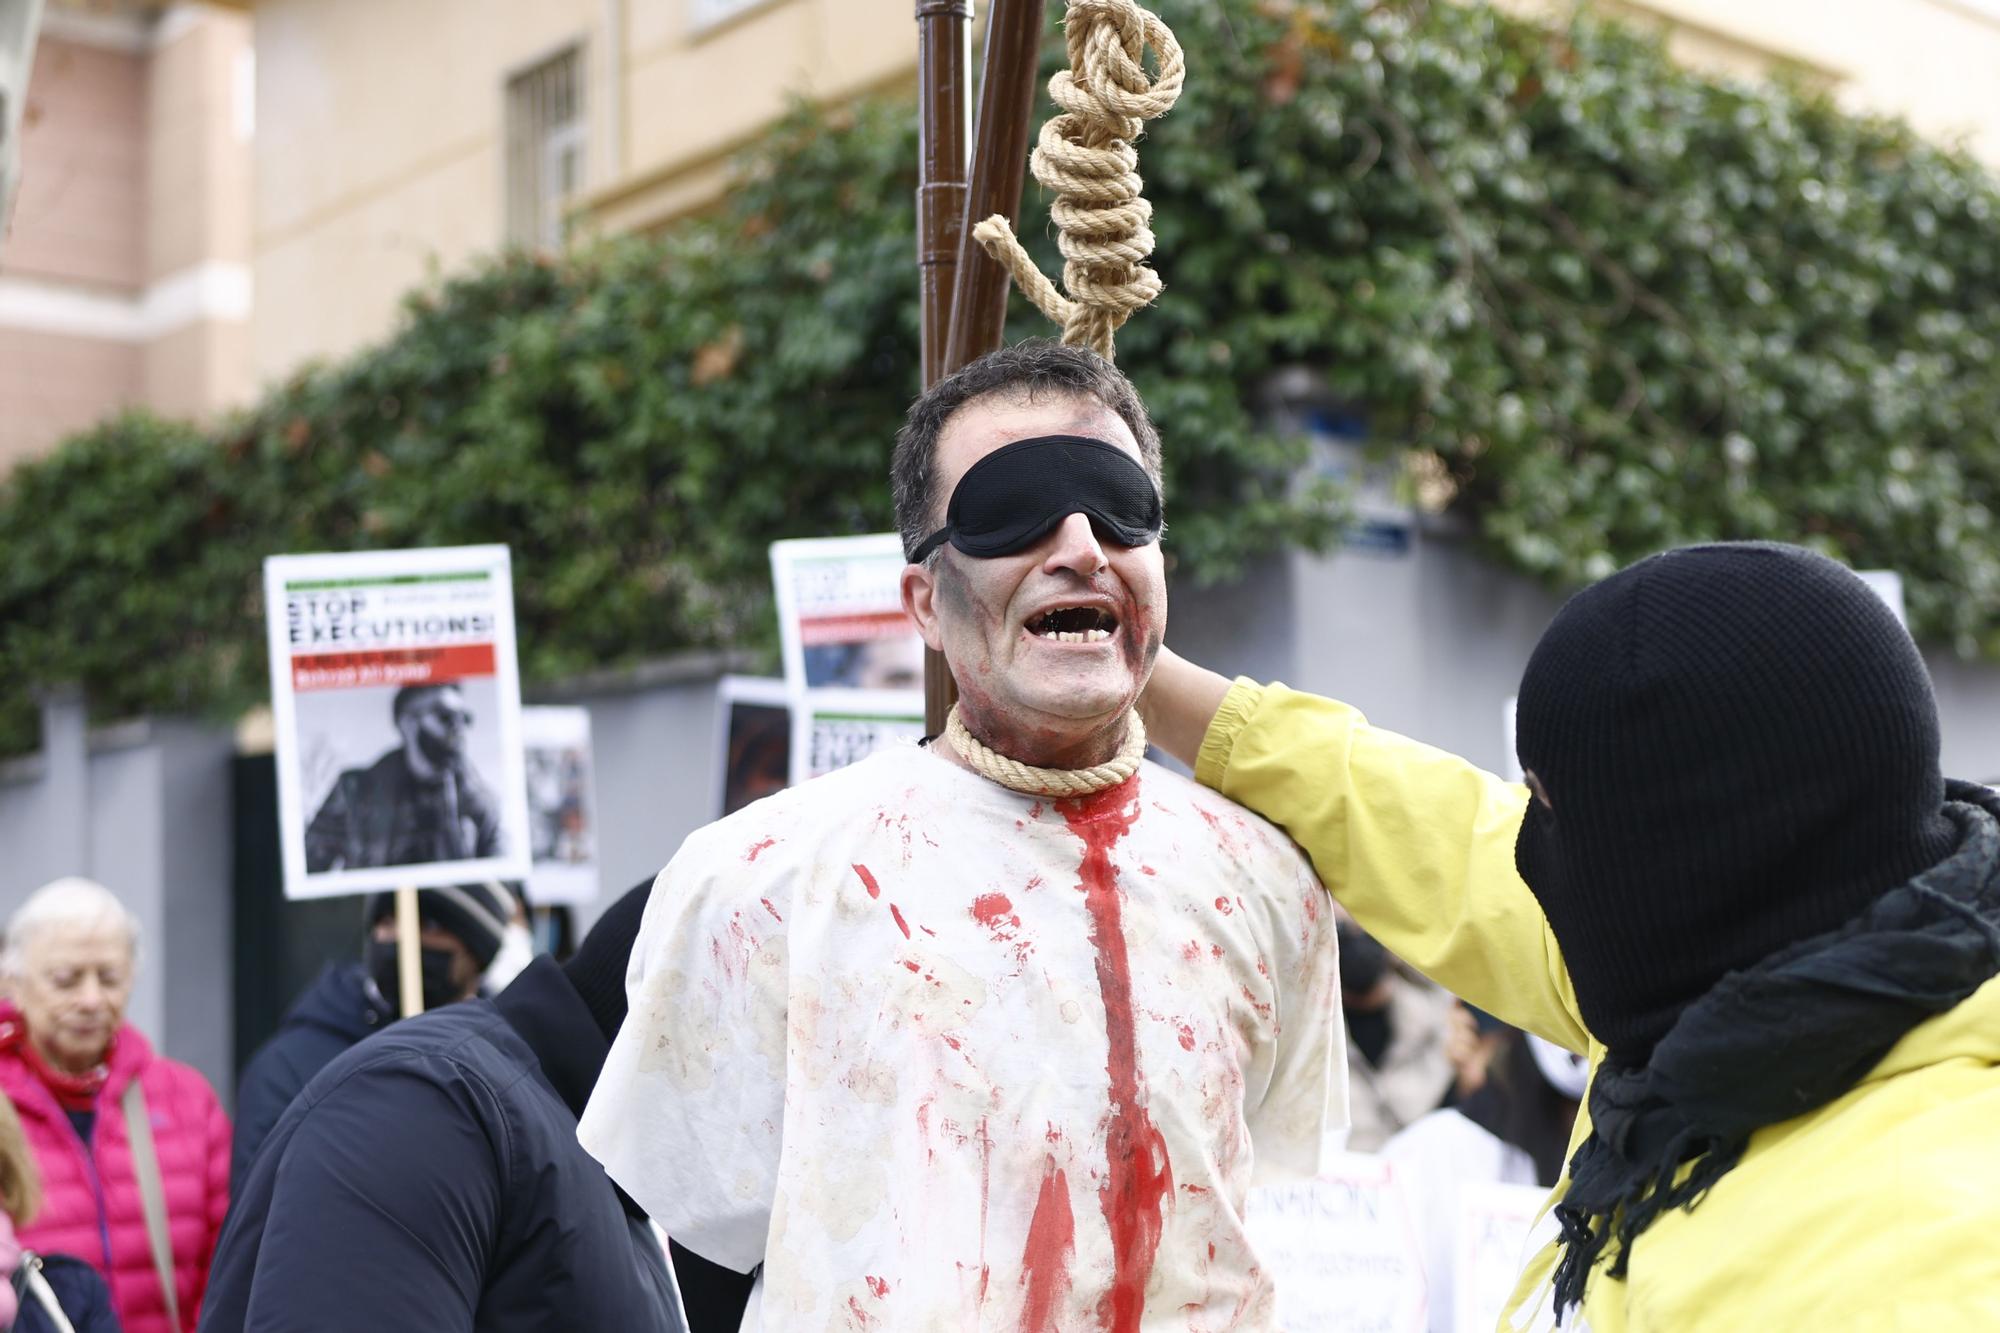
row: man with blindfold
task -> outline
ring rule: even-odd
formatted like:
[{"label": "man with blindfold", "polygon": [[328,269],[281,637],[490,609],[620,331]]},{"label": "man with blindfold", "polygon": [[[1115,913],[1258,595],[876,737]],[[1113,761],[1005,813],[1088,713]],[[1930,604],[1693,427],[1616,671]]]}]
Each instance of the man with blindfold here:
[{"label": "man with blindfold", "polygon": [[930,390],[912,406],[891,469],[905,550],[904,605],[956,679],[961,697],[942,738],[889,751],[751,806],[690,838],[656,885],[629,978],[632,1010],[580,1129],[584,1144],[679,1243],[743,1272],[762,1263],[766,1327],[1260,1329],[1274,1326],[1273,1290],[1242,1226],[1251,1181],[1312,1173],[1345,1101],[1333,920],[1322,890],[1295,848],[1266,823],[1143,760],[1144,732],[1133,710],[1160,647],[1166,616],[1158,437],[1130,383],[1094,353],[1038,341],[995,352]]}]

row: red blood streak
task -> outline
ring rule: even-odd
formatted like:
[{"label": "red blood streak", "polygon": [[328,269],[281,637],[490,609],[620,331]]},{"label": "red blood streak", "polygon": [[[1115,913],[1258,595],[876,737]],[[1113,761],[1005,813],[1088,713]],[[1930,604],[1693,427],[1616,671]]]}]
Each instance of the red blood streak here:
[{"label": "red blood streak", "polygon": [[1074,1221],[1070,1206],[1066,1175],[1049,1155],[1027,1238],[1022,1263],[1022,1282],[1026,1289],[1021,1322],[1022,1333],[1042,1333],[1046,1330],[1058,1330],[1057,1309],[1070,1288],[1069,1260],[1074,1250]]},{"label": "red blood streak", "polygon": [[747,848],[745,856],[746,861],[754,862],[762,851],[776,844],[775,837],[767,837]]},{"label": "red blood streak", "polygon": [[783,918],[775,907],[768,898],[760,899],[763,906],[770,914],[775,919],[782,922]]},{"label": "red blood streak", "polygon": [[859,1305],[858,1298],[850,1296],[848,1303],[851,1312],[854,1317],[854,1328],[865,1329],[875,1322],[871,1316]]},{"label": "red blood streak", "polygon": [[898,908],[892,903],[891,912],[896,924],[901,930],[906,939],[910,938],[911,932]]},{"label": "red blood streak", "polygon": [[956,1038],[947,1034],[943,1039],[950,1048],[956,1051],[962,1049],[961,1042]]},{"label": "red blood streak", "polygon": [[1140,810],[1137,778],[1109,791],[1057,804],[1068,827],[1085,845],[1079,873],[1097,956],[1096,969],[1106,1017],[1110,1115],[1106,1133],[1107,1174],[1098,1194],[1113,1246],[1112,1286],[1099,1303],[1096,1317],[1107,1333],[1137,1333],[1143,1313],[1145,1289],[1154,1264],[1173,1183],[1164,1138],[1147,1113],[1138,1062],[1137,1033],[1128,950],[1122,927],[1122,900],[1110,854],[1117,841],[1131,828]]},{"label": "red blood streak", "polygon": [[1195,1049],[1195,1037],[1192,1029],[1189,1025],[1183,1024],[1178,1027],[1179,1040],[1183,1049],[1191,1051]]},{"label": "red blood streak", "polygon": [[876,1298],[880,1299],[886,1296],[890,1288],[890,1283],[884,1279],[876,1276],[867,1276],[865,1280]]},{"label": "red blood streak", "polygon": [[921,964],[914,960],[903,960],[903,966],[913,973],[918,973],[921,969]]},{"label": "red blood streak", "polygon": [[992,927],[1002,924],[1012,909],[1011,900],[1003,893],[990,893],[977,898],[973,904],[971,912],[974,919],[984,925]]},{"label": "red blood streak", "polygon": [[1227,897],[1218,897],[1215,901],[1214,905],[1223,915],[1231,915],[1234,909],[1230,901]]},{"label": "red blood streak", "polygon": [[880,892],[879,884],[868,868],[859,864],[854,864],[852,867],[864,885],[871,899],[879,898]]}]

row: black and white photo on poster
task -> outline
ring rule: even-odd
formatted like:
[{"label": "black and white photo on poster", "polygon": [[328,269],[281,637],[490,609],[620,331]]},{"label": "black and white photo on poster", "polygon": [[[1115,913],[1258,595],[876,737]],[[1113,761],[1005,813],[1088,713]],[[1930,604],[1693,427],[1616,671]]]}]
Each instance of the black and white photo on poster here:
[{"label": "black and white photo on poster", "polygon": [[302,692],[295,703],[299,741],[298,764],[304,808],[311,812],[305,831],[305,859],[309,873],[503,856],[506,841],[496,776],[504,771],[497,732],[498,688],[491,676],[411,684]]}]

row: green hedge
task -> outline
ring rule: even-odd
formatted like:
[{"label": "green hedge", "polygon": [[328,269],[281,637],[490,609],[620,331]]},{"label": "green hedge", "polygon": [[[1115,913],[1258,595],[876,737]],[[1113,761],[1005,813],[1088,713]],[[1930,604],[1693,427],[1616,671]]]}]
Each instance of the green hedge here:
[{"label": "green hedge", "polygon": [[[1970,158],[1792,88],[1717,85],[1673,66],[1648,39],[1587,19],[1556,32],[1473,4],[1161,0],[1192,61],[1187,96],[1141,145],[1167,295],[1122,332],[1118,347],[1167,436],[1173,557],[1196,577],[1227,577],[1263,551],[1330,542],[1342,516],[1330,485],[1300,482],[1306,450],[1258,432],[1255,404],[1274,371],[1308,365],[1407,456],[1424,496],[1461,511],[1501,559],[1557,583],[1579,583],[1658,547],[1699,538],[1765,536],[1810,541],[1854,563],[1902,570],[1914,628],[1970,654],[2000,651],[2000,562],[1991,519],[2000,464],[2000,190]],[[506,256],[412,298],[395,337],[338,364],[307,371],[213,433],[130,415],[83,435],[6,480],[0,505],[0,749],[32,735],[25,685],[80,679],[100,713],[237,709],[264,694],[258,566],[265,553],[506,540],[515,550],[524,669],[531,682],[685,647],[771,642],[765,546],[778,537],[887,528],[886,445],[916,384],[912,113],[907,105],[870,102],[828,114],[797,110],[752,154],[726,203],[658,239],[605,244],[556,261]],[[1029,187],[1027,231],[1053,271],[1037,189]],[[1010,337],[1042,331],[1018,300]]]}]

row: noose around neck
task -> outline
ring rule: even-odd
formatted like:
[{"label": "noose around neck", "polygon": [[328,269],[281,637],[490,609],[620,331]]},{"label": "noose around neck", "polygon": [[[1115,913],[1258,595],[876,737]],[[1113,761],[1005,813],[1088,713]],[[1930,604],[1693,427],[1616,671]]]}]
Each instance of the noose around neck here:
[{"label": "noose around neck", "polygon": [[955,752],[979,775],[1010,789],[1030,796],[1064,798],[1087,796],[1123,784],[1137,771],[1146,749],[1146,732],[1136,710],[1128,714],[1127,733],[1119,752],[1108,762],[1088,768],[1072,770],[1036,767],[1000,754],[973,737],[963,724],[958,706],[954,704],[947,718],[944,736]]}]

